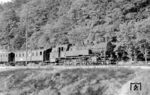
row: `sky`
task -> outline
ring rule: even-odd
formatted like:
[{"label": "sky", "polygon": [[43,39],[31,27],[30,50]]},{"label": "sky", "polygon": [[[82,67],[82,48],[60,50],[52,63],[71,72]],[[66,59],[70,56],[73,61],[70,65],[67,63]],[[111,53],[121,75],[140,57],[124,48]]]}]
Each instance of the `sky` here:
[{"label": "sky", "polygon": [[0,3],[10,2],[12,0],[0,0]]}]

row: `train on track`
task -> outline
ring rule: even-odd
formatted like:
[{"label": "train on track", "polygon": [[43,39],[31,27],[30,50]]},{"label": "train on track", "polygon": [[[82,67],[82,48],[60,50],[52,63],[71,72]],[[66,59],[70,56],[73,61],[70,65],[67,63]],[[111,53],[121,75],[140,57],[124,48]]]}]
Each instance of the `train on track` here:
[{"label": "train on track", "polygon": [[[47,49],[43,49],[33,50],[24,51],[8,52],[7,51],[3,52],[0,53],[0,62],[1,64],[12,65],[26,65],[30,63],[39,64],[48,64],[63,65],[63,64],[67,65],[90,64],[94,63],[96,64],[98,60],[102,62],[103,57],[104,59],[105,53],[106,43],[102,43],[102,44],[96,46],[92,46],[87,48],[88,47],[76,47],[70,44],[64,45],[60,45],[56,47]],[[101,58],[98,59],[98,55],[100,57],[101,55]]]},{"label": "train on track", "polygon": [[[111,40],[107,42],[102,42],[102,43],[87,47],[76,47],[76,46],[71,44],[59,45],[51,48],[45,49],[32,50],[24,51],[18,51],[10,52],[6,51],[0,52],[0,64],[11,65],[13,66],[18,65],[27,65],[32,63],[34,64],[47,65],[45,64],[62,65],[88,65],[111,64],[117,64],[118,60],[123,57],[123,60],[129,60],[127,52],[117,52],[113,50],[116,48],[116,41]],[[118,56],[122,56],[120,58]]]},{"label": "train on track", "polygon": [[60,45],[50,48],[46,49],[30,50],[26,51],[18,51],[10,52],[4,51],[6,52],[0,52],[0,64],[11,65],[15,66],[16,65],[24,65],[31,64],[31,63],[44,65],[47,64],[64,65],[83,65],[96,64],[94,65],[101,64],[108,64],[108,62],[106,62],[106,60],[112,63],[115,63],[115,58],[109,57],[111,56],[106,57],[106,54],[109,55],[110,52],[108,51],[107,50],[108,54],[106,52],[107,47],[108,49],[107,45],[111,44],[113,47],[112,42],[113,41],[108,42],[108,43],[104,41],[105,42],[103,42],[99,44],[93,45],[86,47],[78,47],[74,45],[70,44]]}]

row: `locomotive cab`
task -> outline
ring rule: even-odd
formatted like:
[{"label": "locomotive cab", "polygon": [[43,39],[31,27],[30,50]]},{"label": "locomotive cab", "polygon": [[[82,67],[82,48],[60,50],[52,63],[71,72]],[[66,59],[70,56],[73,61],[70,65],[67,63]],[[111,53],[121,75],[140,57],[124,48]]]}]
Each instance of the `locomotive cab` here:
[{"label": "locomotive cab", "polygon": [[68,52],[71,46],[70,44],[68,45],[59,45],[53,48],[51,53],[50,54],[50,62],[56,62],[57,64],[58,60],[59,60],[66,57],[65,54],[67,50]]}]

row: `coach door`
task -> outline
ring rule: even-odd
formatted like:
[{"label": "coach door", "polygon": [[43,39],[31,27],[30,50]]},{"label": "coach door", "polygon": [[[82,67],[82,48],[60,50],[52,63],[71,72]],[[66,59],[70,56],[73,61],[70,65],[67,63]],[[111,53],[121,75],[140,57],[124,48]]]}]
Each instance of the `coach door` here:
[{"label": "coach door", "polygon": [[14,62],[15,60],[15,54],[11,52],[11,53],[8,54],[8,62]]},{"label": "coach door", "polygon": [[43,54],[43,61],[45,62],[49,62],[50,60],[50,53],[52,50],[52,48],[45,50]]}]

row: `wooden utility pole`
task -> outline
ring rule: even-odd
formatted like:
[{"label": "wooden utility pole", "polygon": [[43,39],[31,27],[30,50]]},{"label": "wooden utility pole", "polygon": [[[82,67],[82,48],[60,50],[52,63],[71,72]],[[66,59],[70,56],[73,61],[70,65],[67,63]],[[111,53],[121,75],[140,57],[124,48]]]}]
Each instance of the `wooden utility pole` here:
[{"label": "wooden utility pole", "polygon": [[109,38],[108,40],[108,36],[106,36],[105,39],[106,46],[104,52],[104,64],[106,64],[106,60],[107,62],[106,57],[107,45]]},{"label": "wooden utility pole", "polygon": [[28,63],[27,58],[28,60],[28,22],[27,24],[28,20],[28,9],[27,7],[27,11],[26,22],[26,35],[25,33],[26,39],[26,64],[25,65],[29,64]]}]

